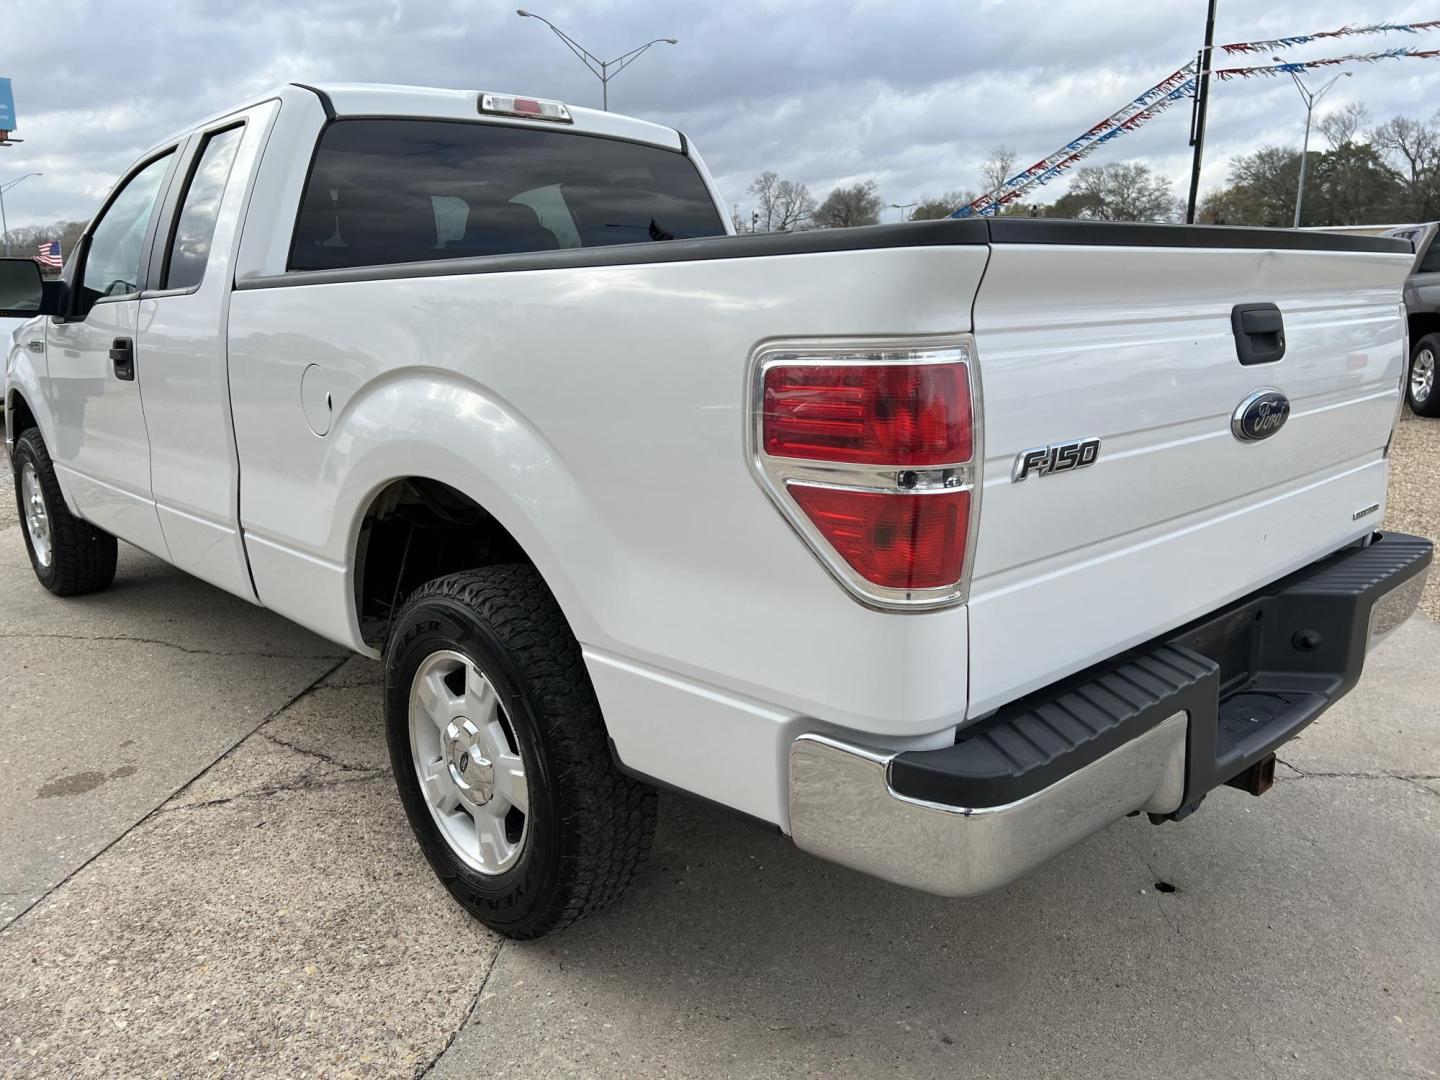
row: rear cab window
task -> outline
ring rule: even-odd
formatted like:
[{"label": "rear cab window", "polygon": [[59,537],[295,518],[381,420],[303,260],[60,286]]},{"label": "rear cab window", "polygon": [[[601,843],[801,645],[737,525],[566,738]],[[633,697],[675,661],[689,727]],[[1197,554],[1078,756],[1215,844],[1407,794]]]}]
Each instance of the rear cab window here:
[{"label": "rear cab window", "polygon": [[289,261],[290,270],[315,270],[649,242],[725,235],[724,223],[694,163],[683,153],[608,137],[479,122],[401,119],[335,120],[322,133],[300,205]]}]

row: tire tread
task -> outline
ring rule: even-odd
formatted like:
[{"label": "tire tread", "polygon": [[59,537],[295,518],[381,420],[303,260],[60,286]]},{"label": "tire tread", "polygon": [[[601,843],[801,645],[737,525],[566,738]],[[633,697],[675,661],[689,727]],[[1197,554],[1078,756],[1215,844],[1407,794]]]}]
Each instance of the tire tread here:
[{"label": "tire tread", "polygon": [[[50,455],[38,428],[30,427],[17,440],[13,464],[16,498],[26,545],[37,577],[48,590],[59,596],[74,596],[103,590],[113,582],[117,568],[118,546],[116,538],[70,513],[59,485]],[[21,474],[26,457],[33,460],[44,497],[51,530],[51,562],[47,572],[36,560],[25,522]]]},{"label": "tire tread", "polygon": [[656,790],[622,773],[612,758],[601,712],[578,644],[554,598],[537,572],[526,564],[505,564],[451,574],[428,582],[409,597],[397,622],[403,623],[414,606],[439,599],[461,604],[483,621],[507,653],[543,733],[560,812],[559,834],[562,838],[559,878],[548,908],[520,927],[503,928],[508,935],[527,940],[564,927],[615,904],[647,859],[657,818]]}]

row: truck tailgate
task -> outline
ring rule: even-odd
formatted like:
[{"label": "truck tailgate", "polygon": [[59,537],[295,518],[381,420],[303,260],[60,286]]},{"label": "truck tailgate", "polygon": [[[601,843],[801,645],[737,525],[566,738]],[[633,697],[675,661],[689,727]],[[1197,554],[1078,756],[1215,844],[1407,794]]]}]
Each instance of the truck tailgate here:
[{"label": "truck tailgate", "polygon": [[[1405,353],[1401,287],[1413,256],[1381,251],[1187,247],[1179,230],[1179,247],[996,242],[975,304],[974,323],[984,401],[984,480],[970,604],[970,716],[978,716],[1022,694],[1204,614],[1373,531],[1382,518],[1387,474],[1386,449],[1397,412]],[[1279,361],[1242,366],[1231,317],[1234,305],[1274,303],[1283,315],[1287,351]],[[1247,443],[1232,434],[1231,418],[1247,395],[1274,388],[1290,399],[1290,419],[1274,436]],[[1090,467],[1012,480],[1017,455],[1031,448],[1099,438],[1099,453]]]}]

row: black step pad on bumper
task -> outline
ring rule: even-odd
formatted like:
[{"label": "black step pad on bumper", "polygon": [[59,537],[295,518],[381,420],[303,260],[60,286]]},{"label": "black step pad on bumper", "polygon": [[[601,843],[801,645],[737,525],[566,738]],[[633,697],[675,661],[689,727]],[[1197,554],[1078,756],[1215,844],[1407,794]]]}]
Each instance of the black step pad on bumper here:
[{"label": "black step pad on bumper", "polygon": [[1215,700],[1219,668],[1208,659],[1184,649],[1161,646],[1149,652],[1093,669],[1007,706],[973,729],[965,729],[954,747],[899,754],[891,764],[890,785],[900,794],[931,802],[969,807],[1000,806],[1041,790],[1132,739],[1181,709],[1198,709]]},{"label": "black step pad on bumper", "polygon": [[[1346,548],[1151,644],[1128,652],[1017,701],[962,731],[953,747],[898,754],[890,764],[889,785],[899,795],[947,806],[977,808],[1005,805],[1041,791],[1181,711],[1189,714],[1185,804],[1190,804],[1274,751],[1353,687],[1362,670],[1374,614],[1379,631],[1392,628],[1383,601],[1417,592],[1432,559],[1431,541],[1402,534],[1384,534],[1365,547]],[[1414,606],[1393,605],[1400,619]]]}]

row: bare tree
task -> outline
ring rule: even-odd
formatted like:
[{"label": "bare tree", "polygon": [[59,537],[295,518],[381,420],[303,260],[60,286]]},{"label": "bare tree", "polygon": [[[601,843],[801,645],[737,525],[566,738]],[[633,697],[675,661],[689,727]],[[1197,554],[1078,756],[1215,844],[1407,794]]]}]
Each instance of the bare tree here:
[{"label": "bare tree", "polygon": [[996,194],[1015,173],[1018,152],[1012,147],[1001,145],[992,148],[988,156],[981,161],[980,170],[984,191],[991,195]]},{"label": "bare tree", "polygon": [[877,224],[883,203],[874,180],[838,187],[832,190],[813,215],[816,225],[822,228],[860,226]]},{"label": "bare tree", "polygon": [[748,192],[756,197],[758,205],[757,228],[766,231],[788,231],[803,227],[815,211],[816,203],[806,185],[782,179],[774,171],[765,171],[751,185]]},{"label": "bare tree", "polygon": [[1422,121],[1403,116],[1397,116],[1373,129],[1369,136],[1372,144],[1398,176],[1403,190],[1400,212],[1414,221],[1434,218],[1440,209],[1440,127],[1436,120]]},{"label": "bare tree", "polygon": [[1175,219],[1180,205],[1171,190],[1169,181],[1157,175],[1142,162],[1112,162],[1104,165],[1085,167],[1077,171],[1068,191],[1054,205],[1058,215],[1108,221],[1166,221]]},{"label": "bare tree", "polygon": [[911,213],[909,220],[914,221],[933,220],[948,217],[957,209],[974,201],[977,194],[967,189],[957,189],[945,193],[938,197],[922,196],[919,203]]},{"label": "bare tree", "polygon": [[1356,135],[1363,129],[1369,126],[1371,117],[1368,110],[1362,103],[1352,103],[1342,108],[1323,115],[1318,122],[1319,129],[1331,145],[1333,151],[1356,142]]}]

